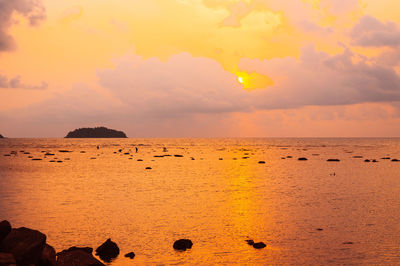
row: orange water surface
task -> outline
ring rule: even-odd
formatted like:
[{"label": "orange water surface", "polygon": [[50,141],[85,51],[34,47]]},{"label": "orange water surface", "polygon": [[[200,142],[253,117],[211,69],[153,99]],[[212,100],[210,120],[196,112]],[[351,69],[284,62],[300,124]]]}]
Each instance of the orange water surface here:
[{"label": "orange water surface", "polygon": [[[180,264],[203,265],[230,264],[400,264],[400,162],[391,162],[393,158],[400,159],[400,139],[1,139],[0,144],[0,220],[8,219],[14,227],[23,226],[39,230],[47,235],[47,242],[58,251],[74,246],[88,246],[96,248],[109,237],[118,244],[122,253],[109,265],[152,264]],[[190,238],[194,244],[191,250],[180,252],[172,248],[173,242],[180,238]],[[247,239],[266,242],[267,248],[257,250],[246,244]],[[132,250],[137,256],[132,260],[123,256]],[[333,157],[341,162],[326,162]],[[308,161],[299,161],[298,157],[306,157]],[[375,158],[378,162],[363,162]],[[45,151],[54,154],[45,156]],[[389,156],[390,160],[380,159]]]}]

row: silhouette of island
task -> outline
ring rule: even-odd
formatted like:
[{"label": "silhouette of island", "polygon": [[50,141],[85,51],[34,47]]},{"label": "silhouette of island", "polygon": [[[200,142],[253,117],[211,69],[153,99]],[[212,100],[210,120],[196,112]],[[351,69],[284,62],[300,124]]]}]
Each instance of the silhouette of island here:
[{"label": "silhouette of island", "polygon": [[124,132],[106,128],[107,127],[96,127],[94,128],[83,128],[75,129],[74,131],[70,131],[65,138],[127,138],[126,134]]}]

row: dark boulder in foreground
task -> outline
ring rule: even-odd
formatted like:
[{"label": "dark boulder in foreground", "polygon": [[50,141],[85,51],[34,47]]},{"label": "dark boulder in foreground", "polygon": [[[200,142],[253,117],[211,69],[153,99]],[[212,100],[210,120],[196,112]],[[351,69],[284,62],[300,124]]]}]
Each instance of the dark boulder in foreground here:
[{"label": "dark boulder in foreground", "polygon": [[98,255],[102,260],[106,262],[110,262],[113,259],[118,256],[120,251],[116,243],[114,242],[109,238],[100,246],[96,249],[96,255]]},{"label": "dark boulder in foreground", "polygon": [[134,252],[130,252],[130,253],[125,254],[125,257],[130,257],[128,258],[133,259],[135,257],[135,253]]},{"label": "dark boulder in foreground", "polygon": [[193,245],[192,241],[188,239],[180,239],[176,241],[175,241],[173,245],[173,248],[176,250],[181,250],[185,251],[187,249],[191,249],[192,245]]},{"label": "dark boulder in foreground", "polygon": [[255,249],[261,249],[266,247],[266,244],[262,242],[257,242],[259,243],[254,243],[253,246]]},{"label": "dark boulder in foreground", "polygon": [[0,222],[0,244],[1,242],[11,231],[11,225],[8,221],[4,220],[5,221]]},{"label": "dark boulder in foreground", "polygon": [[97,127],[93,128],[80,128],[73,131],[69,132],[65,138],[127,138],[126,134],[124,132],[106,128],[107,127]]},{"label": "dark boulder in foreground", "polygon": [[46,243],[42,251],[40,260],[38,265],[43,266],[51,266],[56,265],[56,253],[55,249],[51,246],[47,244]]},{"label": "dark boulder in foreground", "polygon": [[104,264],[102,263],[94,257],[93,257],[92,253],[93,249],[88,247],[82,248],[74,247],[72,247],[67,250],[63,250],[62,252],[57,253],[57,266],[83,265],[104,266]]},{"label": "dark boulder in foreground", "polygon": [[0,138],[5,138],[1,135],[0,133]]},{"label": "dark boulder in foreground", "polygon": [[15,229],[12,229],[10,232],[3,240],[0,244],[0,252],[13,254],[14,257],[18,265],[23,265],[38,264],[40,261],[42,256],[42,252],[46,244],[46,236],[38,231],[23,227]]},{"label": "dark boulder in foreground", "polygon": [[0,265],[3,265],[12,266],[16,265],[16,261],[13,255],[14,254],[8,253],[4,253],[0,252]]}]

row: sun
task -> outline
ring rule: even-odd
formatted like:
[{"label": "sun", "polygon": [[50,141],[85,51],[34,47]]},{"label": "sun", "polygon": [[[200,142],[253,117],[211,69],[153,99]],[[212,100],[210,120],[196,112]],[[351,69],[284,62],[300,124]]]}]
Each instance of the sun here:
[{"label": "sun", "polygon": [[238,78],[238,82],[242,84],[244,83],[243,77],[239,76]]}]

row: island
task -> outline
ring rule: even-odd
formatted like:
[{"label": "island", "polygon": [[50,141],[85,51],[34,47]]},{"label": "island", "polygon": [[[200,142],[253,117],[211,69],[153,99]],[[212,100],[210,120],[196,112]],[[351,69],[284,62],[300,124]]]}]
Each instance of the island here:
[{"label": "island", "polygon": [[70,131],[65,138],[127,138],[126,134],[124,132],[106,128],[107,127],[97,127],[93,128],[80,128],[73,131]]}]

